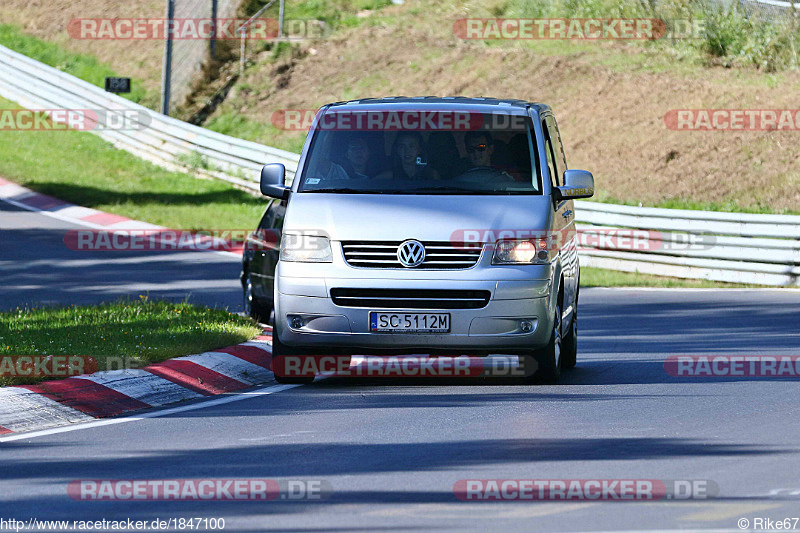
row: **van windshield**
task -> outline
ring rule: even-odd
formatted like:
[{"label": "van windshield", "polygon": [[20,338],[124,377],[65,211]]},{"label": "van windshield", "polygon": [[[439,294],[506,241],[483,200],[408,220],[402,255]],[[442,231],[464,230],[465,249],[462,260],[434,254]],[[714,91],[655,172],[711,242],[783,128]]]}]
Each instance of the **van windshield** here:
[{"label": "van windshield", "polygon": [[299,192],[315,192],[377,194],[541,194],[541,178],[538,172],[534,134],[529,117],[499,113],[486,114],[448,111],[353,111],[333,113],[329,111],[317,122],[298,188]]}]

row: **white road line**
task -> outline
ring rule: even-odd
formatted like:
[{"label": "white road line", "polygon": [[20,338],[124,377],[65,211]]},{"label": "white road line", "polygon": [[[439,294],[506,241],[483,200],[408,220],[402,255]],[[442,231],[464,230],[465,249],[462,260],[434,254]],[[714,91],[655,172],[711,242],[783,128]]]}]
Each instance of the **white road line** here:
[{"label": "white road line", "polygon": [[0,437],[0,443],[21,440],[29,439],[97,427],[144,420],[145,419],[162,417],[184,412],[193,411],[257,397],[264,396],[301,386],[302,385],[274,385],[268,387],[247,392],[227,394],[222,397],[216,398],[206,401],[184,406],[155,411],[126,417],[98,420],[90,422],[21,434],[14,434]]}]

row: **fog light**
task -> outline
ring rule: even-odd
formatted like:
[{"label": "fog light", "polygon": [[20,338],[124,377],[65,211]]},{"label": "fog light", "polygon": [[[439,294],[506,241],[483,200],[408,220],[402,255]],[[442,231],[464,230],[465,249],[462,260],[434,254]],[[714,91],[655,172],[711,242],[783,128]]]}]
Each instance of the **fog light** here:
[{"label": "fog light", "polygon": [[303,318],[300,316],[295,315],[291,315],[287,318],[289,318],[290,327],[293,329],[301,329],[305,324]]},{"label": "fog light", "polygon": [[519,324],[520,330],[524,333],[528,333],[532,331],[533,331],[533,324],[531,321],[527,320],[522,320]]}]

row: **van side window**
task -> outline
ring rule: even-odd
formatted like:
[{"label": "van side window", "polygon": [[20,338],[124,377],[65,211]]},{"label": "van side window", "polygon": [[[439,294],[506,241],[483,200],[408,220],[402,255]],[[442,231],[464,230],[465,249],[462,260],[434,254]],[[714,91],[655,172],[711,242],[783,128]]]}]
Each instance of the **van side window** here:
[{"label": "van side window", "polygon": [[561,185],[557,167],[556,168],[555,162],[554,153],[550,136],[549,129],[546,122],[542,122],[542,128],[544,133],[545,149],[552,187]]}]

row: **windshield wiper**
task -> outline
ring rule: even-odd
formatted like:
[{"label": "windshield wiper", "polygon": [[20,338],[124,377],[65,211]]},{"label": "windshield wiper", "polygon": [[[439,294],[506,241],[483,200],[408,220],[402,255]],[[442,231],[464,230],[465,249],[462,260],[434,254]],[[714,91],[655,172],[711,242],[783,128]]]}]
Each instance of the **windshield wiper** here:
[{"label": "windshield wiper", "polygon": [[307,189],[300,192],[307,193],[328,193],[351,194],[379,194],[384,191],[373,190],[369,190],[346,188],[322,188],[320,189]]},{"label": "windshield wiper", "polygon": [[473,189],[452,187],[438,186],[431,187],[422,187],[418,188],[410,189],[406,191],[397,191],[400,192],[407,192],[413,194],[417,193],[430,192],[453,193],[471,193],[492,192],[481,189]]}]

